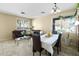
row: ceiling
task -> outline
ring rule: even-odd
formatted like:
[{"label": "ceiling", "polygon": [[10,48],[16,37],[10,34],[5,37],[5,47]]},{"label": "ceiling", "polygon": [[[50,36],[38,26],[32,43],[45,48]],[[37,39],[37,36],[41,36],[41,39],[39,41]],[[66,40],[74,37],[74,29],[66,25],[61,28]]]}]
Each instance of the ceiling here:
[{"label": "ceiling", "polygon": [[[1,12],[14,15],[18,16],[27,17],[31,17],[42,16],[50,14],[50,13],[52,9],[52,7],[54,7],[53,3],[0,3],[0,12]],[[62,11],[63,11],[74,8],[75,6],[75,4],[73,3],[57,3],[57,5],[61,10]],[[21,12],[25,12],[25,14],[21,14]],[[45,12],[46,13],[41,13],[41,12]]]}]

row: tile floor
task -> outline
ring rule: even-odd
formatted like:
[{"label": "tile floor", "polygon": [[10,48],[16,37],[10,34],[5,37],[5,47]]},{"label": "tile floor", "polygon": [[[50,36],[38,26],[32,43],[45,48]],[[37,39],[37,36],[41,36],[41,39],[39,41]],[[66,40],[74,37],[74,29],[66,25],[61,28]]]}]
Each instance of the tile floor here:
[{"label": "tile floor", "polygon": [[[18,42],[18,46],[15,41],[16,40],[12,40],[4,41],[0,42],[0,56],[32,56],[33,55],[32,50],[32,40],[30,39],[25,39],[27,40],[22,40]],[[56,54],[56,50],[54,53],[54,56],[64,56],[68,56],[69,54],[62,52],[59,53],[59,55]],[[48,56],[48,53],[47,55],[45,51],[43,51],[42,54],[42,56]],[[39,56],[39,53],[37,52],[36,51],[35,56]],[[71,53],[71,55],[72,55],[72,54]]]}]

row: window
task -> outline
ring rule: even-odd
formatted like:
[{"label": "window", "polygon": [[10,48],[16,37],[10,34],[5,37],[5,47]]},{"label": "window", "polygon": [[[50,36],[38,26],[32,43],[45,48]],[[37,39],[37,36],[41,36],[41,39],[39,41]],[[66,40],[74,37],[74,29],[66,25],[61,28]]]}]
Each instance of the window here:
[{"label": "window", "polygon": [[28,32],[32,31],[31,30],[31,26],[32,28],[31,24],[31,20],[26,18],[21,18],[17,19],[17,24],[16,22],[17,30],[26,30]]},{"label": "window", "polygon": [[55,24],[54,22],[55,27],[54,25],[54,31],[58,33],[66,32],[70,32],[75,33],[76,31],[75,24],[76,18],[74,17],[72,18],[67,18],[63,19],[62,17],[62,19],[54,20]]}]

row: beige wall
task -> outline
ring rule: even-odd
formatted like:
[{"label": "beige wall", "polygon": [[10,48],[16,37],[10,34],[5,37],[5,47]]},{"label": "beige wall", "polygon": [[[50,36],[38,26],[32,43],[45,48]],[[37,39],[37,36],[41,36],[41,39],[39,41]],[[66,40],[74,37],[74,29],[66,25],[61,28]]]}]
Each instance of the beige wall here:
[{"label": "beige wall", "polygon": [[12,31],[16,29],[16,22],[18,18],[22,18],[21,17],[10,15],[2,13],[0,13],[0,41],[7,40],[11,40],[12,38]]},{"label": "beige wall", "polygon": [[50,16],[43,16],[45,17],[41,17],[34,19],[32,23],[34,27],[34,29],[44,30],[45,32],[50,31],[51,31],[51,27],[52,23],[51,24],[52,20],[51,22],[52,17]]},{"label": "beige wall", "polygon": [[12,39],[12,32],[15,28],[16,30],[16,21],[17,17],[15,16],[4,14],[0,13],[0,41],[11,39]]}]

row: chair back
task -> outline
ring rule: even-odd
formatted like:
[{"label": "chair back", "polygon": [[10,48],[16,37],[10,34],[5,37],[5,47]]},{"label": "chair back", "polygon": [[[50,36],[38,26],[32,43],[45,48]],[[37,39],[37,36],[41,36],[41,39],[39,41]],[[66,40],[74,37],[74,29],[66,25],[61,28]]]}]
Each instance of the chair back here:
[{"label": "chair back", "polygon": [[41,46],[40,35],[40,31],[36,30],[35,31],[34,30],[32,34],[33,44],[33,49],[37,51],[41,51]]},{"label": "chair back", "polygon": [[55,46],[60,47],[61,43],[61,38],[62,34],[59,34],[58,39],[55,45]]}]

